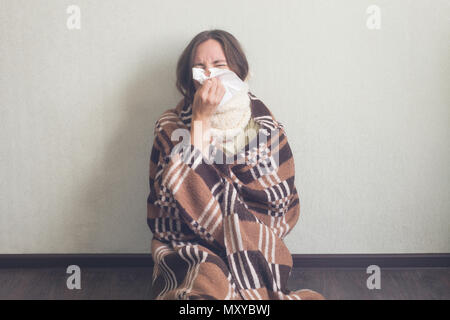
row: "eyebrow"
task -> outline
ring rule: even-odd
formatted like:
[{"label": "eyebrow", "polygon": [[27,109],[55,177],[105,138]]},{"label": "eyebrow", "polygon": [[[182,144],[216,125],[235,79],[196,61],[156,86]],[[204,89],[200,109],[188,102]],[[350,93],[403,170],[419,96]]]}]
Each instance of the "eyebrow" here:
[{"label": "eyebrow", "polygon": [[[222,60],[215,60],[213,63],[215,64],[221,62],[225,62],[226,64],[226,60],[220,59]],[[204,65],[201,63],[195,63],[194,66],[199,65]]]}]

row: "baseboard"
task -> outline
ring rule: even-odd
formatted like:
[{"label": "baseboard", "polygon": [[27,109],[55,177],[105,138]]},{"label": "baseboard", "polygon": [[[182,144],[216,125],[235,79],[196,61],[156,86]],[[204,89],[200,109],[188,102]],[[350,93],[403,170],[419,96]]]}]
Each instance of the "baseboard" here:
[{"label": "baseboard", "polygon": [[386,268],[401,268],[436,267],[450,267],[450,253],[440,253],[436,254],[430,253],[425,253],[421,254],[293,254],[293,261],[294,267],[301,267],[305,268],[309,267],[318,268],[325,268],[329,267],[336,268],[366,268],[371,265],[375,265]]},{"label": "baseboard", "polygon": [[[365,268],[370,265],[378,265],[379,267],[400,268],[439,267],[450,267],[450,253],[444,253],[432,254],[428,253],[423,253],[419,254],[292,254],[294,267],[311,268]],[[0,268],[53,267],[65,267],[71,265],[75,265],[87,267],[153,267],[153,260],[150,254],[0,254]]]}]

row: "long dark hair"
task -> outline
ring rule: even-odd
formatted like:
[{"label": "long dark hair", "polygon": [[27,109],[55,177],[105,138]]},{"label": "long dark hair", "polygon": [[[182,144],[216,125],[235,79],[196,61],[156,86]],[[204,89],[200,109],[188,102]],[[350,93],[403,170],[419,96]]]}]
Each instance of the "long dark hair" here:
[{"label": "long dark hair", "polygon": [[184,97],[188,103],[192,103],[196,91],[192,77],[192,68],[193,66],[196,48],[205,41],[211,39],[217,40],[221,45],[225,55],[229,68],[239,76],[241,80],[245,80],[247,76],[249,68],[247,59],[241,46],[237,39],[231,34],[223,30],[215,29],[201,32],[194,37],[186,47],[178,60],[176,72],[176,87]]}]

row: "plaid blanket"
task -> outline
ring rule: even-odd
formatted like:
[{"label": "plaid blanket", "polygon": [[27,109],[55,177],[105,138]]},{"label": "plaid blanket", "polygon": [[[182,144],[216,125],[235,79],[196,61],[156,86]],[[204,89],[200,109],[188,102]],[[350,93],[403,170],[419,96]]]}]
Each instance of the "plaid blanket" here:
[{"label": "plaid blanket", "polygon": [[282,124],[276,120],[261,100],[249,92],[252,116],[259,126],[258,135],[239,152],[230,158],[214,142],[210,147],[210,156],[204,154],[190,143],[179,143],[179,137],[190,130],[192,113],[192,107],[183,100],[174,108],[163,113],[155,123],[154,140],[150,158],[149,180],[150,192],[147,201],[147,223],[153,234],[151,249],[154,262],[153,277],[153,299],[160,299],[322,299],[323,295],[308,289],[291,291],[286,288],[292,265],[292,257],[283,240],[297,222],[300,209],[299,197],[294,184],[294,160]]}]

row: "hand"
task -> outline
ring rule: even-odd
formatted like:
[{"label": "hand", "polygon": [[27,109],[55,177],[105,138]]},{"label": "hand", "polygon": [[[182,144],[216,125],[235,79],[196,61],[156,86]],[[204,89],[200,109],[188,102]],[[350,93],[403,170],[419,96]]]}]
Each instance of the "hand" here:
[{"label": "hand", "polygon": [[[202,86],[198,88],[195,94],[192,108],[191,129],[191,143],[202,151],[202,153],[206,155],[208,150],[207,150],[211,140],[210,127],[210,122],[209,120],[214,111],[217,107],[225,94],[225,89],[220,80],[216,78],[212,78],[205,81]],[[197,121],[201,121],[201,129],[199,130],[196,124]]]},{"label": "hand", "polygon": [[218,78],[214,77],[205,81],[201,87],[195,92],[194,99],[192,109],[192,120],[200,120],[204,121],[209,122],[209,119],[219,104],[223,97],[225,93],[225,89],[222,83]]}]

